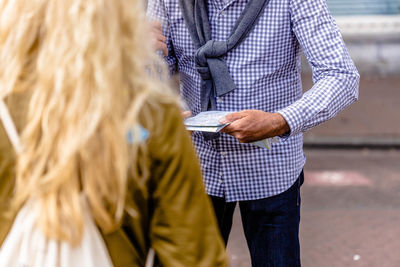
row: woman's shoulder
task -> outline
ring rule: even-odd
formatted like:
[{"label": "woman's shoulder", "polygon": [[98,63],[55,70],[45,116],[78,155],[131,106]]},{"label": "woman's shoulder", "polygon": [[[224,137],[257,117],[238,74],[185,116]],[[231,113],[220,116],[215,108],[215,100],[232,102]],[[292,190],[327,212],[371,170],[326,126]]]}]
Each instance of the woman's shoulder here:
[{"label": "woman's shoulder", "polygon": [[141,111],[139,122],[149,133],[149,140],[150,144],[158,144],[167,143],[175,138],[184,131],[183,121],[180,110],[178,106],[178,102],[174,96],[170,94],[163,95],[163,94],[150,95],[150,96],[144,105]]}]

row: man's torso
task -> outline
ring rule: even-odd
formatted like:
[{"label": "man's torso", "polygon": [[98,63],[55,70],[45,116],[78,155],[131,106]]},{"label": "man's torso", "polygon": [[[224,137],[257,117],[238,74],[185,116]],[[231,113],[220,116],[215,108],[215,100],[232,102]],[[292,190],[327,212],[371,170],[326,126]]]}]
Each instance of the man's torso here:
[{"label": "man's torso", "polygon": [[[225,58],[231,75],[237,87],[235,90],[217,99],[217,109],[227,111],[238,111],[246,109],[255,109],[270,112],[275,112],[291,104],[301,97],[302,93],[299,61],[300,47],[292,31],[291,24],[289,1],[271,0],[260,17],[257,23],[247,37],[238,47],[229,52]],[[205,141],[200,133],[194,133],[193,138],[202,166],[207,192],[212,195],[224,197],[229,201],[247,200],[264,198],[281,193],[291,186],[298,176],[304,166],[305,158],[302,151],[302,135],[300,134],[272,146],[271,150],[262,149],[249,144],[241,144],[232,137],[224,134],[217,140]],[[200,78],[196,71],[193,58],[195,48],[191,40],[180,10],[178,0],[164,0],[165,10],[168,15],[168,30],[177,61],[177,69],[180,75],[181,93],[192,111],[195,115],[200,112]],[[208,0],[208,8],[212,39],[217,40],[226,40],[229,36],[232,28],[248,1],[226,1]]]}]

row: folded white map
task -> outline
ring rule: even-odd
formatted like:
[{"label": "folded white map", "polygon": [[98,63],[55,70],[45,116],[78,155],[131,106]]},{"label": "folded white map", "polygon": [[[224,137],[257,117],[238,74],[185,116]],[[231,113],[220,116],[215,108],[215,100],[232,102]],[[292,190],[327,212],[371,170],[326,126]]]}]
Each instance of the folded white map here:
[{"label": "folded white map", "polygon": [[[214,132],[219,132],[230,123],[221,125],[220,120],[233,111],[207,111],[199,113],[195,116],[188,118],[184,121],[187,130],[193,131]],[[279,142],[277,137],[272,137],[274,138],[269,138],[255,142],[251,143],[252,144],[264,148],[270,149],[273,142],[274,144]]]}]

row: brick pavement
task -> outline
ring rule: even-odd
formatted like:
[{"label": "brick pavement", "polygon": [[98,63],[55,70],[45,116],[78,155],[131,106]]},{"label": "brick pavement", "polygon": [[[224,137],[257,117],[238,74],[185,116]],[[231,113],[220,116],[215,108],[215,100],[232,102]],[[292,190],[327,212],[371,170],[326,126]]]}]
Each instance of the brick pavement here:
[{"label": "brick pavement", "polygon": [[302,256],[302,262],[303,266],[337,267],[352,266],[396,267],[400,266],[400,252],[399,254],[400,243],[399,239],[400,235],[400,214],[399,209],[364,209],[359,210],[338,208],[338,210],[309,210],[303,212],[301,232]]},{"label": "brick pavement", "polygon": [[[400,151],[340,150],[313,150],[305,152],[308,156],[308,162],[306,168],[306,182],[302,189],[302,217],[300,233],[302,262],[304,267],[342,267],[352,266],[375,267],[400,267]],[[246,267],[251,265],[245,241],[241,227],[239,213],[235,214],[232,234],[228,246],[232,267]],[[352,183],[343,186],[331,184],[318,184],[307,181],[307,172],[320,172],[322,171],[336,172],[334,171],[357,172],[363,177],[369,180],[369,185]]]}]

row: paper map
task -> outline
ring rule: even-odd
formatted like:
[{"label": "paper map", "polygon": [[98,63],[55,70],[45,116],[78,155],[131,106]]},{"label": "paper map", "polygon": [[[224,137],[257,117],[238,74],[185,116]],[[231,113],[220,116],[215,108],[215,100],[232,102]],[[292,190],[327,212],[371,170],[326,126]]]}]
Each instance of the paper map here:
[{"label": "paper map", "polygon": [[219,121],[228,114],[233,112],[225,111],[205,111],[207,112],[202,112],[197,115],[196,116],[185,119],[185,125],[188,126],[209,126],[216,127],[224,125],[219,122]]},{"label": "paper map", "polygon": [[[221,124],[219,121],[228,114],[234,111],[205,111],[207,112],[202,112],[195,116],[185,119],[184,123],[188,131],[193,131],[214,132],[218,132],[230,124]],[[271,149],[272,143],[279,143],[279,139],[276,137],[272,137],[274,138],[269,138],[255,142],[250,143],[257,146],[263,148]]]}]

